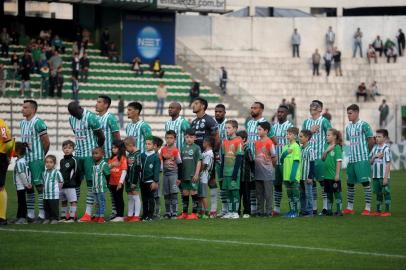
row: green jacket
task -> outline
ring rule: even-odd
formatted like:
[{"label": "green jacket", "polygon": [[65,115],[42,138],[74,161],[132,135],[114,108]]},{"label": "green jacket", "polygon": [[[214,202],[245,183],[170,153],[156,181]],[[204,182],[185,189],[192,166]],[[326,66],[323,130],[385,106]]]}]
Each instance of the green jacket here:
[{"label": "green jacket", "polygon": [[141,182],[145,183],[146,182],[151,181],[151,180],[158,183],[159,181],[161,162],[157,153],[153,152],[145,152],[141,154],[141,159],[142,173]]}]

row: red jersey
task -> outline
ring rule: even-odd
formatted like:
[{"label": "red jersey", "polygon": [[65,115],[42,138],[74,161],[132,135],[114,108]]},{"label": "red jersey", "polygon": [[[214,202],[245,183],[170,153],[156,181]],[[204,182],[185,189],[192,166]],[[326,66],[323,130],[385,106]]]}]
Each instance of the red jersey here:
[{"label": "red jersey", "polygon": [[112,185],[117,185],[119,184],[121,175],[123,170],[127,170],[128,165],[127,164],[127,158],[124,156],[123,155],[119,161],[117,156],[112,156],[108,161],[108,163],[109,165],[116,162],[120,162],[120,165],[111,167],[110,172],[110,177],[109,184]]},{"label": "red jersey", "polygon": [[181,162],[181,159],[180,152],[175,146],[168,148],[168,146],[165,146],[161,148],[160,158],[162,163],[164,173],[169,173],[174,172],[174,173],[178,171],[178,164],[182,163]]}]

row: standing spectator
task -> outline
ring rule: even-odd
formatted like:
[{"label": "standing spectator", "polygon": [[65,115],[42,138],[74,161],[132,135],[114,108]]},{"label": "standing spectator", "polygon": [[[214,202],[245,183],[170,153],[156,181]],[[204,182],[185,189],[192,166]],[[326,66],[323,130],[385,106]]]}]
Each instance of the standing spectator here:
[{"label": "standing spectator", "polygon": [[390,49],[391,48],[395,46],[395,44],[391,39],[387,38],[386,42],[385,40],[384,49],[384,53],[386,57],[388,56],[388,52]]},{"label": "standing spectator", "polygon": [[341,61],[341,51],[339,51],[337,47],[334,47],[333,51],[333,55],[334,67],[336,76],[342,76]]},{"label": "standing spectator", "polygon": [[354,38],[353,49],[353,58],[357,57],[356,56],[357,48],[359,48],[360,54],[361,59],[362,57],[362,40],[363,34],[360,29],[361,28],[357,28],[357,30],[354,35],[353,38]]},{"label": "standing spectator", "polygon": [[156,90],[157,101],[155,114],[158,114],[159,111],[161,116],[163,113],[163,111],[165,100],[168,94],[167,91],[166,87],[164,83],[165,82],[160,82],[160,83]]},{"label": "standing spectator", "polygon": [[396,46],[393,46],[391,47],[387,50],[387,63],[390,63],[390,58],[393,58],[395,64],[397,59],[398,53]]},{"label": "standing spectator", "polygon": [[399,50],[399,56],[402,56],[404,52],[405,48],[405,36],[402,30],[403,29],[399,29],[397,37],[398,44]]},{"label": "standing spectator", "polygon": [[123,129],[124,127],[124,111],[125,107],[123,98],[122,98],[120,94],[118,97],[119,100],[118,105],[118,113],[119,119],[120,129]]},{"label": "standing spectator", "polygon": [[359,102],[359,97],[362,96],[364,97],[364,101],[366,102],[368,97],[367,90],[364,82],[362,82],[358,87],[358,89],[356,93],[357,102]]},{"label": "standing spectator", "polygon": [[295,28],[291,38],[292,50],[293,57],[297,56],[299,59],[300,57],[299,47],[301,42],[301,37],[299,33],[298,33],[296,28]]},{"label": "standing spectator", "polygon": [[321,57],[321,56],[318,51],[318,49],[316,49],[314,53],[312,55],[313,72],[313,76],[315,76],[315,75],[319,76],[319,68]]},{"label": "standing spectator", "polygon": [[[31,55],[30,55],[28,50],[26,50],[22,59],[21,64],[21,68],[20,72],[21,76],[20,97],[24,97],[25,90],[30,91],[30,74],[33,67],[33,61]],[[32,96],[33,93],[31,91],[30,95]]]},{"label": "standing spectator", "polygon": [[3,27],[2,31],[0,35],[1,54],[2,57],[8,57],[9,53],[9,46],[10,40],[11,40],[9,35],[7,31],[7,28]]},{"label": "standing spectator", "polygon": [[55,35],[54,40],[53,38],[51,45],[52,43],[52,45],[55,49],[56,50],[59,52],[60,52],[64,54],[65,52],[65,48],[64,43],[62,39],[60,39],[58,35]]},{"label": "standing spectator", "polygon": [[80,66],[80,59],[78,54],[76,53],[75,53],[73,58],[72,59],[71,65],[72,75],[73,76],[77,78],[79,78]]},{"label": "standing spectator", "polygon": [[155,78],[159,77],[160,78],[164,77],[163,76],[161,63],[159,58],[158,58],[156,59],[155,59],[151,66],[151,69],[153,73],[153,77]]},{"label": "standing spectator", "polygon": [[56,75],[59,68],[60,67],[62,66],[63,62],[62,58],[60,56],[58,51],[54,51],[53,54],[53,55],[49,60],[49,65],[51,73],[51,76],[55,76]]},{"label": "standing spectator", "polygon": [[5,96],[6,85],[7,79],[7,72],[6,68],[5,68],[3,63],[0,63],[0,97]]},{"label": "standing spectator", "polygon": [[32,57],[34,62],[34,66],[35,72],[39,72],[40,66],[41,56],[42,52],[42,48],[36,43],[34,43],[32,47]]},{"label": "standing spectator", "polygon": [[41,79],[41,93],[42,97],[47,97],[49,92],[50,76],[50,71],[48,67],[49,66],[45,66],[40,69]]},{"label": "standing spectator", "polygon": [[14,88],[15,86],[15,82],[17,78],[19,70],[20,60],[16,53],[16,51],[14,51],[11,57],[10,62],[10,63],[12,67],[12,83],[11,87]]},{"label": "standing spectator", "polygon": [[143,75],[143,71],[142,66],[141,68],[142,63],[141,59],[139,57],[135,57],[132,62],[132,68],[135,72],[136,77],[137,76],[141,75],[141,76]]},{"label": "standing spectator", "polygon": [[331,49],[328,49],[323,57],[325,63],[326,75],[328,77],[330,73],[331,65],[331,63],[333,59],[333,55],[330,50]]},{"label": "standing spectator", "polygon": [[381,40],[379,34],[373,42],[373,46],[376,52],[379,52],[379,57],[382,57],[382,52],[383,54],[384,48],[383,41]]},{"label": "standing spectator", "polygon": [[57,73],[56,80],[57,96],[59,98],[63,97],[62,96],[62,92],[64,81],[63,73],[62,72],[62,68],[59,68]]},{"label": "standing spectator", "polygon": [[79,100],[78,91],[79,93],[79,83],[77,78],[73,76],[72,75],[71,82],[72,98],[74,100],[78,102]]},{"label": "standing spectator", "polygon": [[377,55],[374,48],[373,48],[372,44],[370,44],[367,51],[367,57],[369,65],[371,63],[371,59],[374,59],[374,62],[377,63]]},{"label": "standing spectator", "polygon": [[105,28],[101,36],[101,40],[100,45],[101,43],[101,54],[102,56],[106,56],[108,55],[107,53],[109,48],[110,36],[109,29],[107,28]]},{"label": "standing spectator", "polygon": [[288,104],[289,112],[290,116],[291,114],[292,122],[295,126],[296,124],[296,105],[297,107],[295,100],[296,99],[292,97],[290,103]]},{"label": "standing spectator", "polygon": [[330,109],[326,108],[324,113],[321,115],[328,120],[329,120],[330,123],[332,119],[332,116],[329,112],[329,110]]},{"label": "standing spectator", "polygon": [[108,57],[111,62],[118,62],[119,59],[118,55],[118,51],[116,47],[115,43],[112,42],[109,47],[108,50]]},{"label": "standing spectator", "polygon": [[332,29],[332,26],[329,26],[328,30],[325,36],[326,46],[328,47],[325,49],[329,50],[332,50],[334,45],[335,39],[335,34]]},{"label": "standing spectator", "polygon": [[385,98],[384,100],[383,98],[382,103],[379,107],[380,116],[379,117],[379,124],[381,129],[385,128],[387,125],[387,118],[389,114],[389,106],[387,104]]},{"label": "standing spectator", "polygon": [[220,70],[220,81],[219,85],[221,90],[222,90],[223,94],[226,94],[227,83],[228,79],[228,74],[224,66],[222,66]]},{"label": "standing spectator", "polygon": [[10,36],[11,40],[11,44],[15,45],[19,45],[19,41],[20,35],[15,29],[13,29]]},{"label": "standing spectator", "polygon": [[90,61],[87,55],[87,52],[84,52],[83,56],[80,60],[80,72],[81,80],[86,82],[88,81],[88,77],[90,65]]},{"label": "standing spectator", "polygon": [[193,102],[195,98],[199,97],[200,93],[200,83],[198,81],[194,80],[193,80],[190,90],[190,99],[189,108]]}]

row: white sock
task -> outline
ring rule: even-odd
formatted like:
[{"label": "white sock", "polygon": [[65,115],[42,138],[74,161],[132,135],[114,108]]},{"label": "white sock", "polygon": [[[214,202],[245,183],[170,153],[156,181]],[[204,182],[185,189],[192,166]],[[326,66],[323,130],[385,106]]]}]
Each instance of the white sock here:
[{"label": "white sock", "polygon": [[134,201],[133,199],[134,195],[128,195],[128,212],[127,216],[130,217],[132,217],[134,214],[135,208]]},{"label": "white sock", "polygon": [[44,210],[39,210],[39,212],[38,217],[42,219],[45,219],[45,214]]},{"label": "white sock", "polygon": [[70,218],[75,218],[76,214],[77,206],[70,206],[69,212]]},{"label": "white sock", "polygon": [[328,209],[328,200],[327,195],[323,190],[322,192],[322,197],[323,205],[323,209]]},{"label": "white sock", "polygon": [[353,203],[348,202],[347,205],[347,209],[352,210],[353,210]]},{"label": "white sock", "polygon": [[210,189],[210,195],[211,193],[210,197],[211,209],[210,211],[214,212],[217,211],[217,188],[212,188],[214,189]]},{"label": "white sock", "polygon": [[141,202],[140,197],[139,195],[135,195],[133,196],[134,204],[134,216],[138,217],[140,216],[141,206]]},{"label": "white sock", "polygon": [[64,206],[62,208],[61,206],[61,211],[60,216],[62,217],[66,217],[67,212],[67,208],[68,207]]},{"label": "white sock", "polygon": [[365,208],[365,210],[371,211],[371,203],[366,203]]},{"label": "white sock", "polygon": [[31,210],[27,210],[27,214],[28,218],[33,219],[35,218],[35,210],[29,209]]},{"label": "white sock", "polygon": [[275,206],[274,209],[275,212],[280,213],[280,207]]},{"label": "white sock", "polygon": [[86,212],[85,210],[86,214],[87,214],[91,216],[92,215],[93,207],[93,203],[92,205],[88,204],[86,204]]}]

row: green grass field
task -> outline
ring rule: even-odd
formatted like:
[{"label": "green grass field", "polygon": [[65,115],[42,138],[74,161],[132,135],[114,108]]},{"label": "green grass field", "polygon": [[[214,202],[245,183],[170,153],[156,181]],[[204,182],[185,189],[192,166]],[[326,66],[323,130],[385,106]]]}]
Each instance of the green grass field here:
[{"label": "green grass field", "polygon": [[[0,228],[0,269],[146,269],[296,269],[406,269],[406,180],[406,171],[392,173],[392,217],[364,217],[359,214],[363,207],[363,192],[361,186],[357,187],[356,208],[357,214],[353,216],[286,219],[280,217],[274,218],[257,218],[233,220],[208,220],[190,221],[168,220],[149,222],[110,224],[85,224],[81,223],[50,225],[8,225]],[[13,218],[16,212],[16,202],[15,189],[9,176],[7,186],[9,199],[8,217]],[[84,201],[78,206],[81,214],[84,210]],[[285,196],[283,202],[286,207]]]}]

